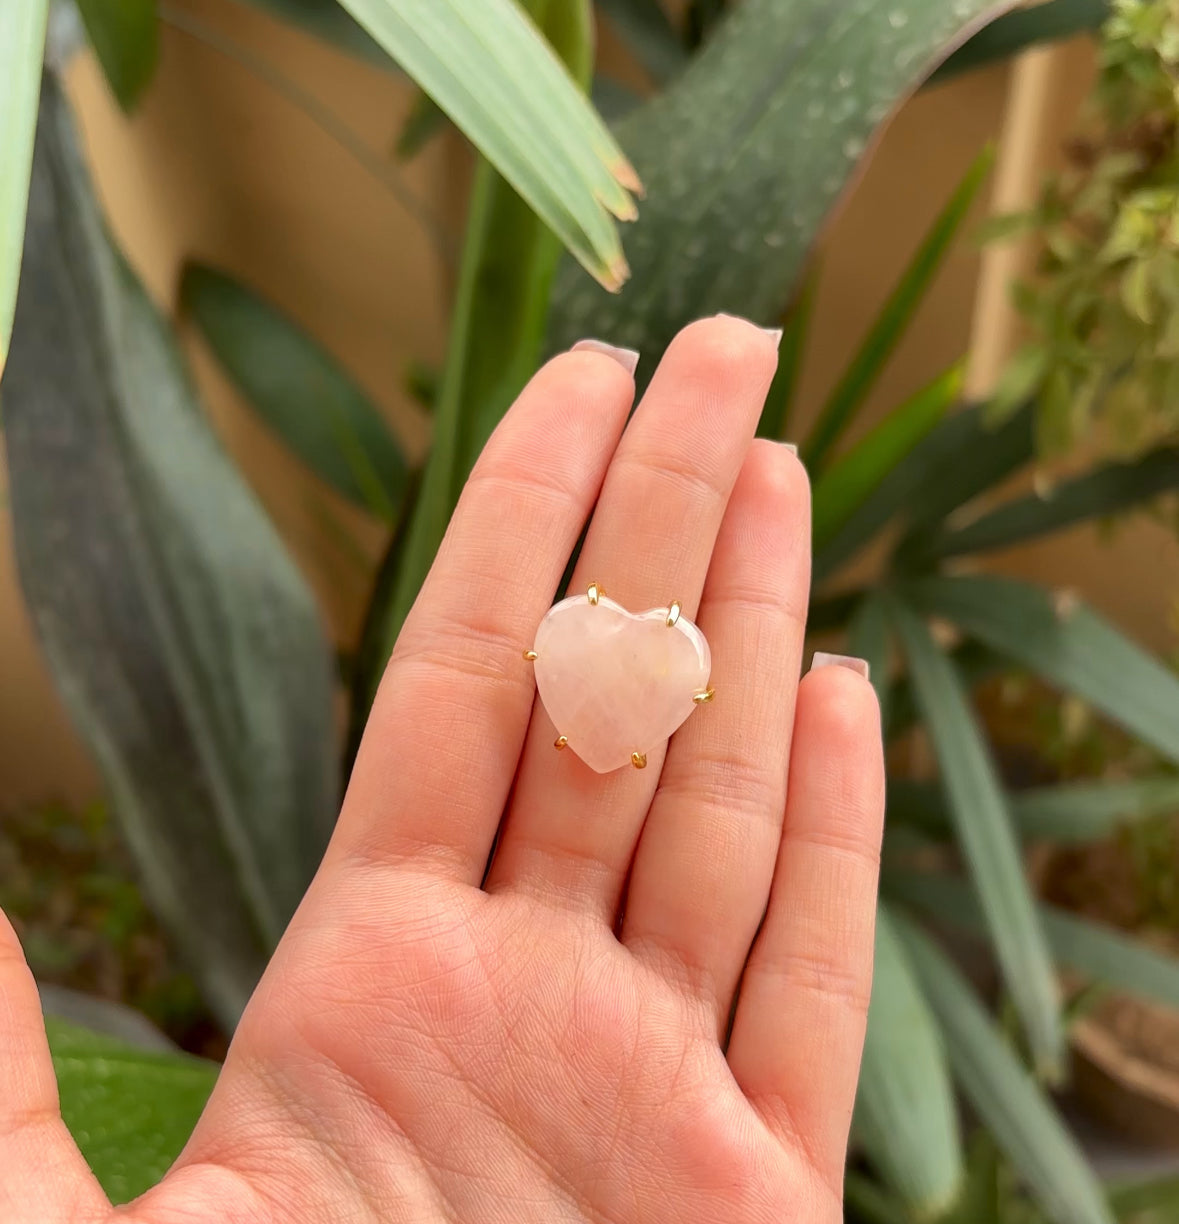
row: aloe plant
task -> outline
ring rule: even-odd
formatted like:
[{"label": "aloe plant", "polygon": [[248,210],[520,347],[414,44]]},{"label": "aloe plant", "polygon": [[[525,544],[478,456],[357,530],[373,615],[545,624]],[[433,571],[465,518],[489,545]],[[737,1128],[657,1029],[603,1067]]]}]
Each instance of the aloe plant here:
[{"label": "aloe plant", "polygon": [[[630,111],[615,142],[581,97],[592,61],[589,0],[489,0],[464,30],[456,0],[252,0],[374,62],[400,61],[481,149],[431,455],[418,483],[362,388],[280,311],[220,274],[190,270],[182,303],[264,418],[323,479],[391,524],[352,684],[356,726],[479,447],[544,350],[591,332],[643,348],[647,366],[683,322],[721,308],[789,325],[761,433],[782,437],[805,344],[809,294],[801,283],[818,230],[890,109],[1000,6],[984,0],[746,0],[718,22],[724,4],[694,4],[692,27],[675,27],[652,0],[602,6],[666,88]],[[960,1091],[1056,1224],[1107,1224],[1112,1208],[1035,1078],[1058,1073],[1063,1043],[1053,964],[1174,998],[1174,966],[1088,924],[1038,907],[1018,867],[1026,837],[1099,835],[1118,819],[1172,801],[1173,779],[1007,795],[969,697],[975,675],[1016,665],[1080,695],[1170,759],[1179,754],[1179,681],[1094,615],[1026,585],[950,574],[948,563],[1138,504],[1179,484],[1179,465],[1169,450],[1081,474],[1051,499],[986,497],[1032,460],[1031,406],[992,428],[982,405],[961,405],[957,365],[914,393],[852,449],[838,448],[961,223],[987,167],[981,159],[931,231],[806,442],[816,497],[814,625],[844,632],[872,665],[890,736],[923,721],[934,737],[942,778],[933,788],[890,782],[892,828],[960,847],[968,876],[943,896],[938,878],[887,872],[857,1136],[881,1183],[859,1188],[887,1219],[910,1222],[957,1209],[970,1176],[953,1104]],[[332,818],[338,755],[330,724],[327,651],[304,585],[206,427],[164,322],[110,245],[69,133],[64,99],[52,77],[46,84],[23,286],[4,400],[16,539],[27,598],[59,684],[96,753],[156,906],[177,932],[197,904],[208,918],[186,950],[225,1022],[230,1025],[311,870]],[[13,297],[44,11],[21,5],[17,38],[0,40],[0,126],[19,155],[0,167],[0,324]],[[920,924],[929,911],[991,941],[1032,1059],[1032,1068]],[[1094,3],[1056,1],[1005,19],[958,50],[944,71],[1093,21]],[[650,192],[625,242],[635,277],[620,295],[597,289],[578,262],[615,289],[624,274],[614,216],[630,216],[633,177],[624,147]],[[119,94],[131,100],[151,66],[141,29],[134,47],[101,57]],[[894,541],[879,580],[866,590],[839,582],[842,570],[887,530]],[[63,1075],[67,1120],[81,1133],[96,1116]],[[948,651],[928,629],[931,615],[960,625],[965,642]],[[208,1069],[176,1071],[196,1099]],[[116,8],[90,0],[92,37],[99,26]],[[307,379],[277,380],[275,352]],[[17,8],[0,0],[0,37]],[[177,436],[197,462],[175,464]]]}]

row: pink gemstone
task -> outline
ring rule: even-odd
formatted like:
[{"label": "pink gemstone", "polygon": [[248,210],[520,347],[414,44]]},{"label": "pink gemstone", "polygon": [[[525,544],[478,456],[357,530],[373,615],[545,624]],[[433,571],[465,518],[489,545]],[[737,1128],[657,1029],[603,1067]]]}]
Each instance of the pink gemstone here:
[{"label": "pink gemstone", "polygon": [[592,769],[602,774],[630,764],[632,752],[645,754],[669,737],[694,710],[693,696],[707,688],[711,664],[709,647],[699,628],[682,616],[673,627],[667,627],[667,607],[634,615],[603,595],[594,606],[584,594],[562,600],[548,612],[537,631],[535,673],[541,699],[559,734],[567,737],[569,747]]}]

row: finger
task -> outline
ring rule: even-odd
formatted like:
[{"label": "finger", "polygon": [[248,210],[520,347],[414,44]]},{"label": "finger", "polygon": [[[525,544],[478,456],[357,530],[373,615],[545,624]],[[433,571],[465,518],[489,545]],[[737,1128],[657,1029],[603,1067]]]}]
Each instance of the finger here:
[{"label": "finger", "polygon": [[534,377],[493,435],[469,478],[435,561],[398,640],[377,694],[345,800],[333,851],[386,861],[413,860],[473,884],[480,881],[516,768],[534,697],[534,678],[522,655],[552,598],[595,499],[629,411],[634,389],[630,371],[602,351],[574,351],[553,359]]},{"label": "finger", "polygon": [[[584,591],[592,580],[600,582],[614,599],[633,612],[681,601],[684,616],[694,616],[724,509],[755,430],[777,360],[774,337],[741,320],[722,316],[692,324],[673,341],[621,442],[606,479],[570,588]],[[659,775],[664,747],[648,752],[648,768],[596,774],[571,752],[553,752],[556,729],[539,703],[529,733],[513,799],[488,882],[489,890],[517,889],[613,919],[637,837]]]},{"label": "finger", "polygon": [[785,826],[767,914],[742,980],[728,1056],[736,1080],[782,1141],[802,1151],[834,1189],[840,1188],[869,1000],[879,854],[884,804],[884,773],[878,705],[868,679],[845,666],[819,666],[802,681],[798,697]]},{"label": "finger", "polygon": [[766,906],[781,834],[791,736],[809,590],[810,502],[807,478],[797,458],[782,445],[757,440],[747,456],[721,528],[701,604],[700,623],[711,645],[714,673],[723,678],[714,701],[693,716],[671,743],[663,774],[641,836],[626,897],[622,940],[640,957],[669,972],[712,1010],[719,1030],[727,1026],[732,996]]},{"label": "finger", "polygon": [[7,1224],[42,1224],[46,1221],[69,1220],[81,1224],[106,1218],[111,1208],[76,1147],[61,1118],[56,1078],[48,1046],[38,992],[16,935],[6,918],[0,913],[0,1171],[0,1219]]}]

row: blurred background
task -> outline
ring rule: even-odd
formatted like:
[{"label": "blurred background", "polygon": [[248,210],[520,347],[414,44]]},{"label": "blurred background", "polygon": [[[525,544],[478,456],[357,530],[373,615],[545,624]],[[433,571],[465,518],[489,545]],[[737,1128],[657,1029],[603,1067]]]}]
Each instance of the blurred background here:
[{"label": "blurred background", "polygon": [[[870,76],[887,34],[929,26],[902,73],[852,134],[808,129],[805,86],[785,95],[787,191],[819,190],[818,142],[847,151],[775,284],[667,292],[663,321],[641,336],[658,347],[678,322],[723,307],[786,326],[785,366],[762,431],[800,443],[816,488],[816,643],[847,642],[871,658],[891,727],[885,927],[849,1186],[849,1220],[1179,1221],[1179,873],[1179,543],[1173,491],[1179,480],[1179,5],[1052,1],[990,22],[995,6],[897,2],[855,43],[848,24],[811,51],[824,71],[812,105],[829,114],[843,73]],[[463,458],[438,478],[440,438],[475,451],[508,383],[582,323],[604,339],[631,342],[638,307],[560,314],[562,287],[590,279],[569,262],[543,290],[541,321],[491,378],[460,345],[456,316],[481,317],[463,270],[482,267],[469,203],[488,182],[481,133],[456,127],[352,25],[315,24],[335,3],[169,0],[151,8],[152,64],[140,83],[102,40],[103,3],[89,0],[85,27],[63,9],[51,19],[51,69],[76,124],[79,154],[115,243],[174,332],[208,419],[314,596],[332,672],[321,727],[331,804],[398,612],[414,589],[412,554],[431,556],[429,516],[445,518]],[[217,977],[222,930],[197,947],[176,937],[215,873],[257,931],[259,957],[272,941],[232,847],[187,884],[175,859],[204,836],[199,802],[184,820],[134,775],[173,751],[163,717],[129,720],[93,662],[109,640],[69,612],[90,601],[84,578],[121,583],[120,566],[70,568],[68,547],[120,550],[122,503],[83,497],[52,533],[28,527],[42,501],[92,479],[51,436],[38,441],[34,422],[46,366],[19,363],[39,305],[23,285],[1,404],[9,461],[0,476],[0,900],[22,939],[67,1044],[84,1028],[158,1050],[221,1058],[253,961]],[[642,159],[646,99],[744,88],[714,48],[740,45],[759,19],[810,38],[814,5],[776,0],[700,3],[617,0],[590,7],[593,95],[651,192],[620,239],[629,255],[650,210],[682,235],[689,222],[659,203],[669,176]],[[153,577],[184,606],[183,632],[209,642],[225,627],[183,584],[239,573],[217,549],[195,546],[182,578]],[[161,1171],[130,1136],[87,1152],[115,1195],[132,1193]],[[248,795],[238,813],[261,844],[306,836],[311,864],[325,816],[251,815]],[[195,482],[188,509],[199,517],[203,487],[178,432],[158,442]],[[155,622],[130,585],[125,608],[101,613],[116,659],[119,616]],[[155,429],[152,393],[129,388],[126,429]],[[37,183],[35,169],[24,277],[38,277]],[[306,871],[296,861],[271,897],[280,920]],[[498,205],[506,250],[540,242]],[[781,246],[772,223],[746,217],[762,250]],[[271,671],[212,679],[253,693]],[[140,696],[170,682],[165,667],[128,685]],[[318,667],[275,649],[272,673]],[[266,621],[226,635],[250,653]],[[102,478],[142,491],[133,463]],[[518,291],[489,279],[483,310]],[[151,654],[131,626],[123,646],[137,659]],[[645,284],[638,253],[622,303]],[[339,410],[349,437],[314,425]],[[319,699],[296,685],[274,701]],[[921,82],[956,47],[942,78]],[[129,512],[153,519],[146,495]],[[210,844],[225,822],[208,813]],[[149,1108],[169,1113],[166,1087]]]}]

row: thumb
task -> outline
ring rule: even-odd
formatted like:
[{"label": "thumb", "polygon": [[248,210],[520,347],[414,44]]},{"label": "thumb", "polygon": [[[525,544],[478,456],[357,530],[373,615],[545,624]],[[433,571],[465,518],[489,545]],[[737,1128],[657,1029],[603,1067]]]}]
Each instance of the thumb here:
[{"label": "thumb", "polygon": [[37,988],[12,925],[0,912],[0,1219],[7,1224],[95,1224],[108,1218],[111,1208],[63,1123],[60,1113],[56,1078],[49,1051]]}]

